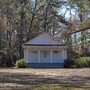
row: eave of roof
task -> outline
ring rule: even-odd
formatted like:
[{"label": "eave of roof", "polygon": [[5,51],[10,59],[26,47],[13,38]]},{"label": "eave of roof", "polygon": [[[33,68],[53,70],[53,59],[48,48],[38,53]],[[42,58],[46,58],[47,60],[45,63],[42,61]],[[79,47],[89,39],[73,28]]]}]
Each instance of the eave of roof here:
[{"label": "eave of roof", "polygon": [[66,46],[66,44],[24,44],[24,46]]}]

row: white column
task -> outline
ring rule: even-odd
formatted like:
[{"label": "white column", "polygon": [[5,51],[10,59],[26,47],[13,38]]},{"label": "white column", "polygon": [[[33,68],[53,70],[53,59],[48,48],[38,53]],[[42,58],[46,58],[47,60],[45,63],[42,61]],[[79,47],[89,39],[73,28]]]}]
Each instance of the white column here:
[{"label": "white column", "polygon": [[26,48],[24,51],[24,58],[28,63],[28,50]]},{"label": "white column", "polygon": [[28,59],[28,49],[27,51],[27,61]]},{"label": "white column", "polygon": [[50,50],[50,63],[52,63],[52,50]]},{"label": "white column", "polygon": [[64,57],[65,54],[63,49],[62,52],[62,60],[64,63],[65,55]]},{"label": "white column", "polygon": [[40,63],[40,50],[38,50],[38,63]]},{"label": "white column", "polygon": [[29,51],[27,49],[27,61],[29,64],[29,53],[28,55]]}]

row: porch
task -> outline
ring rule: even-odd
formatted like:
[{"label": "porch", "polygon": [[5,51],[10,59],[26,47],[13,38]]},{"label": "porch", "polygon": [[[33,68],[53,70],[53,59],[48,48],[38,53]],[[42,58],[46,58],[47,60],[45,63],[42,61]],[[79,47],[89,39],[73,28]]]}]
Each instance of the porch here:
[{"label": "porch", "polygon": [[25,50],[24,56],[25,54],[24,58],[25,56],[25,60],[27,60],[28,64],[27,63],[27,67],[31,67],[38,68],[36,67],[41,68],[43,67],[44,69],[45,67],[50,68],[55,68],[56,67],[57,68],[64,67],[64,61],[67,57],[67,53],[66,50],[62,49],[63,50],[54,49],[56,50],[50,49],[51,50],[47,49],[43,50],[45,49],[36,49],[38,50],[34,49],[36,50],[32,49],[33,50],[30,49],[26,49],[28,50]]}]

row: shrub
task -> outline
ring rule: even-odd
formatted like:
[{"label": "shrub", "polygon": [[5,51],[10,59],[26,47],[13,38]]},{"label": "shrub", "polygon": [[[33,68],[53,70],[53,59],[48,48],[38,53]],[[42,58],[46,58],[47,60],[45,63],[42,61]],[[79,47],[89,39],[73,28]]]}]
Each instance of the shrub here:
[{"label": "shrub", "polygon": [[78,58],[75,62],[75,65],[78,69],[80,67],[81,68],[86,67],[90,67],[90,57],[82,57]]},{"label": "shrub", "polygon": [[23,59],[16,61],[16,67],[19,68],[26,68],[27,62]]},{"label": "shrub", "polygon": [[90,57],[81,57],[79,58],[74,58],[76,59],[73,58],[65,60],[65,66],[63,67],[68,68],[79,68],[90,67]]},{"label": "shrub", "polygon": [[80,55],[79,54],[72,51],[73,52],[68,53],[68,59],[65,60],[65,62],[64,67],[67,68],[72,68],[76,67],[75,64],[75,60],[76,62],[77,58],[80,58]]},{"label": "shrub", "polygon": [[66,59],[65,62],[64,67],[66,68],[70,68],[75,67],[75,60],[73,59]]},{"label": "shrub", "polygon": [[81,57],[80,56],[78,53],[77,53],[73,51],[69,52],[68,53],[68,59],[73,59],[74,60]]}]

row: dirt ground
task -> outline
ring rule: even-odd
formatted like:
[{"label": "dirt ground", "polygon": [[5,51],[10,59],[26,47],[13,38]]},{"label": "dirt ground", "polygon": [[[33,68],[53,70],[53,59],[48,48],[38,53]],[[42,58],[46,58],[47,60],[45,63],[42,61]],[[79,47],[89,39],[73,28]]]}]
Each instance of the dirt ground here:
[{"label": "dirt ground", "polygon": [[[24,88],[29,88],[29,90],[32,90],[32,88],[41,86],[50,85],[65,85],[67,86],[68,84],[69,88],[71,86],[81,87],[84,86],[86,87],[83,89],[81,90],[90,90],[90,70],[89,68],[77,69],[33,69],[29,68],[25,69],[14,69],[0,68],[0,90],[3,89],[1,90],[6,90],[8,88],[11,90],[19,90],[23,89],[21,90],[27,90]],[[20,89],[15,89],[15,88],[19,88]],[[86,88],[87,86],[87,89],[85,89]]]}]

